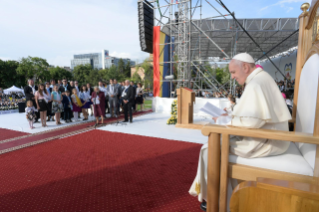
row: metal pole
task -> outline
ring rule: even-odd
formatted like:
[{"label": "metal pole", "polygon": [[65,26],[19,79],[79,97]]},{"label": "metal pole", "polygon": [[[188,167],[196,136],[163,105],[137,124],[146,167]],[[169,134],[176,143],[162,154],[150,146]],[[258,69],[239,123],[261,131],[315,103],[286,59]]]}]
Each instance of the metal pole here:
[{"label": "metal pole", "polygon": [[[173,58],[173,47],[172,42],[173,44],[172,28],[170,26],[170,45],[169,43],[170,51],[170,59],[172,62]],[[169,23],[171,23],[173,19],[172,15],[173,11],[171,10],[173,10],[173,6],[170,6],[169,14],[170,18]],[[172,87],[173,83],[171,79],[170,84],[170,92],[169,94],[171,98],[172,96],[172,92],[173,88]],[[173,66],[174,64],[173,63],[169,64],[170,66],[170,75],[173,75]]]},{"label": "metal pole", "polygon": [[231,58],[215,43],[203,30],[201,30],[195,23],[191,22],[196,28],[197,30],[204,34],[207,38],[209,40],[226,56],[227,59]]},{"label": "metal pole", "polygon": [[[192,21],[192,0],[190,0],[189,17],[190,15],[189,20],[189,29],[188,36],[190,43],[189,41],[188,48],[189,48],[188,51],[188,62],[189,60],[188,65],[188,81],[190,81],[192,77],[191,66],[191,26],[190,22]],[[190,87],[190,83],[188,83],[188,87]]]},{"label": "metal pole", "polygon": [[256,60],[256,62],[261,59],[269,53],[276,48],[281,44],[291,37],[296,33],[299,32],[299,29],[297,30],[290,35],[286,38],[276,45],[271,49],[263,55]]},{"label": "metal pole", "polygon": [[263,50],[259,45],[251,36],[241,24],[229,10],[224,4],[222,1],[223,0],[219,0],[219,1],[221,4],[225,9],[233,18],[242,29],[247,35],[255,44],[260,50],[262,52],[266,55],[267,58],[277,70],[284,78],[285,80],[289,81],[286,77],[274,63],[269,57],[267,54],[265,54]]}]

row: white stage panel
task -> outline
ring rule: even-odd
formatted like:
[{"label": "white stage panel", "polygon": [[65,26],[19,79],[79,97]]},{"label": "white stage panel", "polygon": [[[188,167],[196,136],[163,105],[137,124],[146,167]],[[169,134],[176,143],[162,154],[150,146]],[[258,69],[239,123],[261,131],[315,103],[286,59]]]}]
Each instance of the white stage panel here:
[{"label": "white stage panel", "polygon": [[[166,122],[169,118],[171,116],[167,114],[157,113],[152,113],[144,115],[133,118],[133,123],[126,123],[126,125],[120,124],[119,125],[111,124],[98,129],[107,131],[125,133],[153,137],[175,140],[190,142],[196,143],[203,144],[207,142],[207,136],[202,135],[201,130],[196,130],[180,128],[176,128],[175,125],[167,125]],[[200,116],[194,115],[194,122],[205,122],[207,123],[211,121]]]}]

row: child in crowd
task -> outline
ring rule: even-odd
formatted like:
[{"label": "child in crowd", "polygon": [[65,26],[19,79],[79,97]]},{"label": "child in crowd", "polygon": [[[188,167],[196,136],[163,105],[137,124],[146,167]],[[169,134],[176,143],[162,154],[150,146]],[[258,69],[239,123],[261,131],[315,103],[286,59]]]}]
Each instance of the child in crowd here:
[{"label": "child in crowd", "polygon": [[79,112],[83,111],[82,110],[82,103],[80,99],[77,94],[77,91],[74,87],[72,90],[71,100],[72,98],[72,104],[73,102],[72,107],[73,107],[72,109],[74,116],[74,118],[76,122],[79,121],[78,118]]},{"label": "child in crowd", "polygon": [[30,99],[27,103],[27,106],[25,110],[26,116],[26,117],[29,122],[30,129],[34,129],[33,124],[34,121],[36,117],[35,111],[36,113],[37,109],[35,109],[31,100]]},{"label": "child in crowd", "polygon": [[229,107],[225,107],[224,109],[225,113],[226,111],[228,115],[231,115],[232,111],[233,111],[236,104],[236,98],[231,94],[228,95],[228,100],[230,101],[230,105]]},{"label": "child in crowd", "polygon": [[72,112],[73,108],[69,90],[67,90],[64,94],[63,92],[62,99],[63,97],[62,102],[64,110],[64,119],[66,123],[72,122],[71,117]]}]

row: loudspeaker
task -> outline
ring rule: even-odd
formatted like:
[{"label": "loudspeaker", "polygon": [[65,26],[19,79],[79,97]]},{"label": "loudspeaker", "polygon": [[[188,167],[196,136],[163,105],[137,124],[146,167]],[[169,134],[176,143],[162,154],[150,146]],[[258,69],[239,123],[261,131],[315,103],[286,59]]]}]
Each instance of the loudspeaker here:
[{"label": "loudspeaker", "polygon": [[153,37],[154,17],[154,8],[151,3],[145,0],[142,0],[138,1],[138,12],[139,28],[140,42],[141,50],[148,53],[152,54],[153,52]]}]

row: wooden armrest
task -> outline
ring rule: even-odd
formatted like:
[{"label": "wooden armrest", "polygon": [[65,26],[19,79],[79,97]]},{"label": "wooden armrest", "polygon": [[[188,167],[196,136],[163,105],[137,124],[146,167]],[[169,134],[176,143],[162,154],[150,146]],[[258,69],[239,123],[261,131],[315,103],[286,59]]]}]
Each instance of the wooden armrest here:
[{"label": "wooden armrest", "polygon": [[296,121],[296,119],[294,118],[291,119],[287,122],[291,123],[295,123]]},{"label": "wooden armrest", "polygon": [[282,131],[273,130],[259,129],[252,129],[230,126],[224,126],[220,125],[208,124],[209,125],[205,125],[202,129],[202,134],[206,136],[209,136],[211,132],[212,133],[220,134],[224,134],[249,137],[262,138],[277,140],[289,141],[307,143],[314,144],[318,144],[319,146],[319,136],[315,136],[311,134],[305,133],[296,132]]}]

